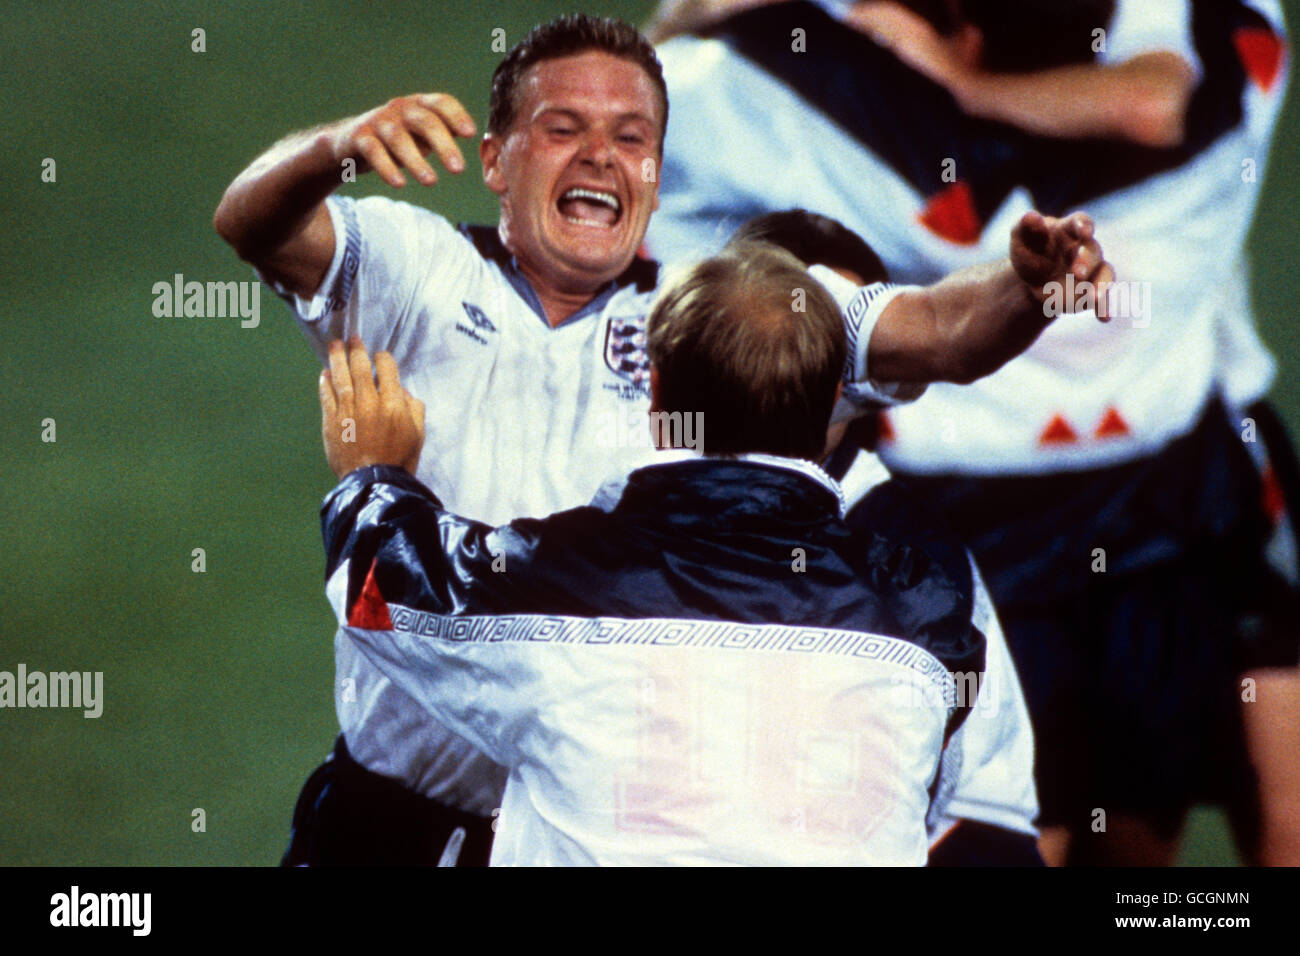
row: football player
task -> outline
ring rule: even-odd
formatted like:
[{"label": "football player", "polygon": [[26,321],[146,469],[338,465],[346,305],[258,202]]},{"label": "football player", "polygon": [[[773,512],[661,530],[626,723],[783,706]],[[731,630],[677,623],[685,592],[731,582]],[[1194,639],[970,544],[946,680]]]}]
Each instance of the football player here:
[{"label": "football player", "polygon": [[[214,216],[217,231],[287,298],[301,327],[324,361],[330,339],[358,337],[369,349],[391,352],[409,388],[427,407],[425,451],[416,474],[445,504],[471,519],[495,524],[587,503],[608,471],[628,472],[647,452],[639,443],[611,441],[611,424],[648,411],[650,396],[644,325],[658,282],[657,265],[636,256],[659,196],[658,168],[669,109],[657,58],[637,30],[620,22],[574,15],[537,27],[508,53],[494,73],[487,133],[478,145],[485,183],[501,201],[497,226],[457,228],[427,209],[375,197],[358,200],[332,196],[347,169],[372,170],[396,187],[409,175],[429,186],[437,177],[425,157],[434,152],[450,172],[465,169],[454,137],[472,135],[475,123],[446,93],[399,97],[367,113],[287,138],[258,159],[231,184]],[[338,737],[333,758],[308,782],[295,813],[295,835],[286,862],[378,864],[485,861],[506,773],[468,741],[434,721],[340,634],[336,639]],[[1051,218],[1029,214],[1011,231],[1011,258],[920,290],[874,290],[845,321],[851,345],[845,392],[892,402],[938,380],[967,381],[998,367],[1027,346],[1051,320],[1042,309],[1051,284],[1068,275],[1104,283],[1113,278],[1086,216]]]},{"label": "football player", "polygon": [[[647,321],[652,410],[672,415],[701,415],[707,425],[700,454],[670,454],[627,475],[606,509],[589,506],[495,528],[451,514],[399,465],[419,458],[419,404],[402,390],[392,357],[380,353],[378,392],[363,348],[334,342],[321,393],[326,454],[341,482],[322,509],[331,599],[346,637],[413,699],[510,770],[491,862],[503,865],[611,864],[920,865],[927,861],[940,758],[974,717],[977,697],[959,693],[954,675],[985,673],[986,642],[941,541],[913,530],[893,509],[851,531],[839,487],[817,466],[848,349],[839,306],[795,258],[768,245],[739,243],[667,284]],[[344,420],[356,424],[355,443],[340,440]]]}]

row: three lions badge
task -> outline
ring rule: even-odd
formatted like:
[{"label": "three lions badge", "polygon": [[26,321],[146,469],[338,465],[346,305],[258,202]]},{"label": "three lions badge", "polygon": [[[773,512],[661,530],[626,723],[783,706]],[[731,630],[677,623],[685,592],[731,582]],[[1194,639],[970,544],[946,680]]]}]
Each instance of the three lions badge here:
[{"label": "three lions badge", "polygon": [[646,348],[646,336],[644,319],[611,317],[607,322],[604,358],[609,369],[639,389],[648,393],[649,385],[649,360]]}]

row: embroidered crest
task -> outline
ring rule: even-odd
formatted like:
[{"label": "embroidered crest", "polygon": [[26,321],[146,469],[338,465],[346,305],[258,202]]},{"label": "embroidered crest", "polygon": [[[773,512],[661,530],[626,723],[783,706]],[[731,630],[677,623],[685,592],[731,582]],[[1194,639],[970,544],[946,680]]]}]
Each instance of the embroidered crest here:
[{"label": "embroidered crest", "polygon": [[608,320],[604,356],[608,368],[640,389],[649,389],[649,361],[646,347],[645,320],[613,317]]}]

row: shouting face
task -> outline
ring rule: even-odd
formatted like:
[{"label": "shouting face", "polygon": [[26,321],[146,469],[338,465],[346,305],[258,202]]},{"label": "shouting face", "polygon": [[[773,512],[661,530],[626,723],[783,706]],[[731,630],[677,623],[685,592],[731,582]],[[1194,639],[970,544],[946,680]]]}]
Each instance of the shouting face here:
[{"label": "shouting face", "polygon": [[638,64],[597,50],[536,63],[519,84],[513,124],[504,137],[486,136],[481,148],[486,185],[501,198],[501,237],[527,276],[544,291],[586,295],[620,274],[630,264],[642,242],[651,213],[658,207],[658,166],[662,149],[663,108],[653,81]]}]

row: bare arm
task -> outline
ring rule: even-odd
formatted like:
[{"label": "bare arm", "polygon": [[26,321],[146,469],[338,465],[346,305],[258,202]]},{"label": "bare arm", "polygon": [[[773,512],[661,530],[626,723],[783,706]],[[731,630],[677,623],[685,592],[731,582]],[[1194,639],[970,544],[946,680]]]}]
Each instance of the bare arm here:
[{"label": "bare arm", "polygon": [[295,294],[310,296],[317,291],[335,252],[335,234],[323,200],[341,184],[350,160],[358,174],[372,169],[391,185],[399,188],[406,182],[400,168],[408,169],[424,185],[432,185],[438,178],[424,157],[435,150],[448,170],[454,173],[464,170],[464,161],[452,135],[472,136],[476,127],[460,102],[444,94],[419,94],[397,98],[365,114],[287,137],[258,158],[229,185],[214,215],[214,227],[240,257]]},{"label": "bare arm", "polygon": [[1195,71],[1181,56],[1171,51],[1148,52],[1116,65],[1072,65],[1026,74],[994,74],[973,66],[969,45],[941,35],[924,19],[891,0],[857,4],[848,21],[889,49],[903,61],[947,89],[968,114],[1013,125],[1032,133],[1066,139],[1117,138],[1152,147],[1176,147],[1182,142],[1187,108],[1196,83]]},{"label": "bare arm", "polygon": [[1080,284],[1091,283],[1099,319],[1106,320],[1106,289],[1115,276],[1093,234],[1093,222],[1081,212],[1060,220],[1033,212],[1026,214],[1012,231],[1010,257],[1000,263],[967,268],[919,291],[898,295],[887,305],[868,342],[869,376],[875,381],[902,382],[948,381],[964,385],[993,372],[1029,347],[1056,316],[1047,303],[1052,298],[1053,284],[1063,283],[1068,273]]},{"label": "bare arm", "polygon": [[1117,65],[1078,65],[1021,75],[968,71],[954,78],[949,89],[965,112],[979,117],[1001,121],[1033,133],[1060,138],[1119,138],[1150,147],[1176,147],[1183,142],[1186,112],[1195,84],[1195,72],[1183,58],[1172,52],[1162,51],[1140,55]]}]

